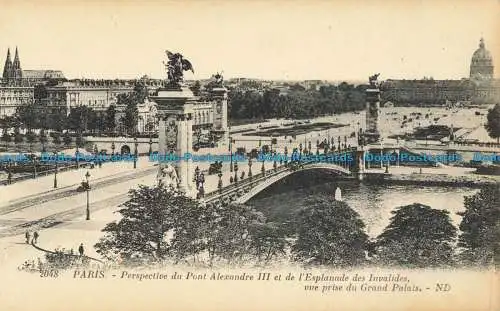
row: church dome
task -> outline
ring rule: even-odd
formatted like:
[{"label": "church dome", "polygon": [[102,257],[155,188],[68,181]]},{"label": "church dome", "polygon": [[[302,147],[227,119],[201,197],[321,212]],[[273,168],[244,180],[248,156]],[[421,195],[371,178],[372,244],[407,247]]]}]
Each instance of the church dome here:
[{"label": "church dome", "polygon": [[493,76],[493,62],[491,54],[485,47],[484,41],[481,37],[479,48],[473,53],[471,61],[470,72],[470,78],[487,78],[491,79]]}]

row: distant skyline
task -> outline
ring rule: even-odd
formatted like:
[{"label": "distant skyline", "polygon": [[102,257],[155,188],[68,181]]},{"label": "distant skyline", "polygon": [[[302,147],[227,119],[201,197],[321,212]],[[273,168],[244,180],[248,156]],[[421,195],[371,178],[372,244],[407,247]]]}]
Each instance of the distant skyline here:
[{"label": "distant skyline", "polygon": [[37,4],[29,1],[3,1],[0,13],[0,65],[3,70],[7,48],[11,49],[11,57],[18,46],[22,69],[46,69],[61,70],[67,78],[136,78],[146,75],[156,78],[166,78],[162,63],[165,58],[164,50],[180,52],[194,64],[195,74],[187,73],[185,79],[206,79],[218,71],[223,71],[225,79],[242,77],[272,80],[336,80],[365,81],[372,73],[381,72],[380,79],[419,79],[425,76],[437,79],[458,79],[468,77],[471,55],[477,49],[481,36],[485,39],[486,47],[493,56],[496,78],[500,77],[500,0],[409,1],[266,1],[193,1],[183,2],[160,1],[152,2],[71,2],[49,1]]}]

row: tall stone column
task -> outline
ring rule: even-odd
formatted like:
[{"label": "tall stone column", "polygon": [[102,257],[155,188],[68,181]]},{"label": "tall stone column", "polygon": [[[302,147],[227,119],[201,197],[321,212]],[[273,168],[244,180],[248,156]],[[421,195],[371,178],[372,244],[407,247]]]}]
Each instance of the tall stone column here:
[{"label": "tall stone column", "polygon": [[380,137],[379,126],[380,102],[380,90],[375,86],[370,86],[366,91],[366,98],[367,102],[366,107],[366,129],[364,133],[366,140],[368,144],[379,142]]},{"label": "tall stone column", "polygon": [[[186,88],[175,87],[175,88],[160,89],[157,96],[151,96],[152,100],[157,103],[158,108],[159,124],[159,128],[158,155],[160,160],[158,178],[163,184],[170,184],[172,181],[172,176],[176,177],[177,188],[193,198],[196,194],[192,181],[193,176],[192,161],[187,155],[192,153],[192,119],[194,96],[190,90]],[[166,171],[169,176],[164,176]],[[172,169],[176,171],[172,174]]]},{"label": "tall stone column", "polygon": [[213,122],[213,131],[218,134],[222,136],[221,141],[228,144],[229,133],[228,122],[228,110],[227,108],[228,104],[228,100],[227,89],[223,87],[216,87],[211,90],[213,100],[213,115],[214,113]]}]

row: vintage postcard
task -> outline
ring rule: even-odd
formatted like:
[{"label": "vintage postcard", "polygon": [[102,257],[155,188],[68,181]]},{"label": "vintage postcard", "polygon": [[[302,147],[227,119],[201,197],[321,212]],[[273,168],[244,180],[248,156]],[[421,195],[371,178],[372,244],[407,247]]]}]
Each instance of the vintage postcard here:
[{"label": "vintage postcard", "polygon": [[500,2],[495,0],[251,1],[0,1],[0,310],[13,311],[101,310],[112,311],[160,310],[269,311],[373,310],[394,311],[500,311],[499,279],[500,245]]}]

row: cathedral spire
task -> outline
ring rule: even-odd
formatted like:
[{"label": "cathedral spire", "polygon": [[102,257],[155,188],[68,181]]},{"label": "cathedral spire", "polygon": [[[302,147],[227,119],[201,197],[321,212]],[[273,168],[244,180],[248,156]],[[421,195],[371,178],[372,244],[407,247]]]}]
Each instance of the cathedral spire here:
[{"label": "cathedral spire", "polygon": [[13,76],[15,79],[19,79],[22,78],[22,71],[20,63],[18,49],[16,45],[15,55],[13,63],[13,67],[12,70]]},{"label": "cathedral spire", "polygon": [[12,67],[13,65],[11,60],[10,51],[10,47],[7,52],[7,55],[4,67],[3,75],[3,79],[8,79],[12,77]]}]

